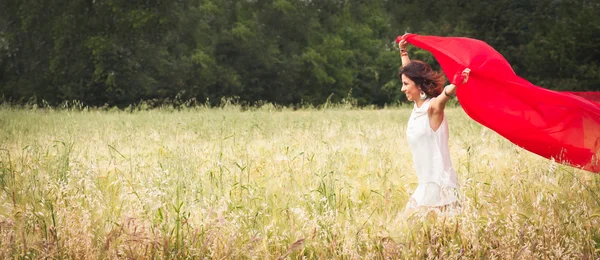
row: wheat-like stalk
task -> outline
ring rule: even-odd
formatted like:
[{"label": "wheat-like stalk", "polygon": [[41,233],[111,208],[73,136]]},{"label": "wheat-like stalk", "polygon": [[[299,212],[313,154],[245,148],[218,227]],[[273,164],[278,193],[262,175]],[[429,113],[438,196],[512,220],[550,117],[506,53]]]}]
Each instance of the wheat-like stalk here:
[{"label": "wheat-like stalk", "polygon": [[452,216],[429,214],[405,218],[398,218],[417,183],[405,137],[406,122],[410,108],[356,109],[345,107],[309,108],[294,110],[268,105],[251,109],[229,105],[218,108],[192,107],[179,111],[161,109],[126,112],[90,109],[76,110],[28,110],[3,107],[0,112],[0,258],[186,258],[317,259],[513,258],[523,259],[556,258],[598,258],[600,247],[600,204],[598,191],[600,179],[597,175],[554,163],[519,148],[468,118],[459,107],[447,110],[451,131],[450,146],[453,162],[459,174],[461,201],[460,215]]}]

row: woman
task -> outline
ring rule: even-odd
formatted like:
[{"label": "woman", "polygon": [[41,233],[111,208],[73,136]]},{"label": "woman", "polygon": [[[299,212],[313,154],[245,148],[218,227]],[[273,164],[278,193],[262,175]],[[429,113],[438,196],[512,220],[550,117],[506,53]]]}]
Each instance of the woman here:
[{"label": "woman", "polygon": [[[407,127],[407,137],[418,179],[418,186],[406,205],[405,214],[411,213],[416,210],[446,210],[458,205],[457,182],[457,176],[450,159],[448,144],[449,133],[448,124],[444,112],[447,101],[455,96],[456,87],[453,83],[442,88],[446,80],[443,74],[432,70],[429,65],[421,61],[410,61],[406,48],[407,42],[403,39],[399,44],[402,66],[399,75],[402,82],[402,92],[406,93],[407,100],[415,102]],[[464,78],[462,84],[466,83],[470,70],[466,69],[461,73]]]}]

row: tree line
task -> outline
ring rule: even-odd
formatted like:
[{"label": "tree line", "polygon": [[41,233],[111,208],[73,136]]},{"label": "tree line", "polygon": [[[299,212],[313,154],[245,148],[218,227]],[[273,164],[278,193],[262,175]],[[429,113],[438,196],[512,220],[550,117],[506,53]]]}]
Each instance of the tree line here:
[{"label": "tree line", "polygon": [[[321,104],[327,101],[338,102],[350,95],[358,105],[383,105],[404,101],[397,75],[400,61],[394,39],[406,32],[428,35],[471,37],[485,41],[506,57],[517,74],[539,86],[558,90],[581,91],[598,91],[600,87],[600,3],[589,0],[484,0],[480,1],[386,0],[159,0],[3,0],[0,5],[0,94],[5,101],[16,103],[45,101],[52,105],[71,100],[78,100],[90,106],[126,106],[144,100],[194,100],[215,105],[224,97],[233,98],[246,103],[269,102],[282,105]],[[412,59],[420,59],[435,65],[435,61],[428,52],[414,48],[408,48]]]}]

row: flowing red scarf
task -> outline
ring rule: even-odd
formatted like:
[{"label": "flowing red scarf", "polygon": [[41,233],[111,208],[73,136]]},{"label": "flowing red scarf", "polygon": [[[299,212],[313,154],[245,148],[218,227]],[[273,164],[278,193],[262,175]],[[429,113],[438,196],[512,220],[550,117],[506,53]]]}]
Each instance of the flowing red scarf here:
[{"label": "flowing red scarf", "polygon": [[474,120],[498,133],[520,147],[546,158],[555,160],[561,163],[600,174],[600,92],[558,92],[539,87],[516,75],[504,57],[485,42],[469,38],[455,37],[420,36],[413,33],[398,37],[397,42],[403,38],[414,46],[430,51],[438,61],[449,80],[466,68],[471,69],[468,82],[457,88],[457,96],[462,108]]}]

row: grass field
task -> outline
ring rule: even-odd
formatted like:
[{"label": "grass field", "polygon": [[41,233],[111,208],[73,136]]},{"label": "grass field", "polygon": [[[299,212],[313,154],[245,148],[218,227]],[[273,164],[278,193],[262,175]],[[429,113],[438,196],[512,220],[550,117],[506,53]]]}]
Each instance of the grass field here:
[{"label": "grass field", "polygon": [[107,258],[316,259],[388,259],[457,258],[594,259],[600,257],[600,176],[554,163],[519,148],[468,118],[460,108],[449,108],[447,112],[451,129],[450,146],[453,162],[459,177],[462,208],[460,215],[448,218],[431,215],[401,219],[397,218],[417,184],[405,136],[409,107],[360,110],[343,108],[288,110],[269,106],[243,111],[237,105],[220,108],[197,108],[180,111],[161,109],[134,112],[91,110],[16,109],[8,107],[0,108],[0,258]]}]

